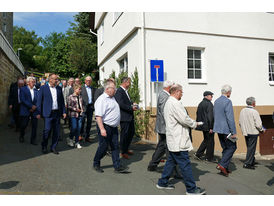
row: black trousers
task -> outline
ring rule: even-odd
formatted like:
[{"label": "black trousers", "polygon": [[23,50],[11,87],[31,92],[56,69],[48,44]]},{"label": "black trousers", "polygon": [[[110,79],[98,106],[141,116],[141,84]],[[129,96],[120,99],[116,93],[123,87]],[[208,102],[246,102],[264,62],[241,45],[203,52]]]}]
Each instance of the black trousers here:
[{"label": "black trousers", "polygon": [[20,115],[19,117],[20,109],[20,104],[16,104],[18,105],[14,105],[12,109],[12,114],[15,122],[16,128],[16,129],[20,129]]},{"label": "black trousers", "polygon": [[253,165],[255,161],[255,156],[254,158],[256,147],[258,136],[259,135],[247,135],[249,136],[245,136],[245,138],[247,149],[246,159],[244,163],[248,165]]},{"label": "black trousers", "polygon": [[132,140],[135,133],[135,131],[134,120],[133,120],[129,122],[120,122],[121,131],[120,134],[120,145],[122,155],[127,153]]},{"label": "black trousers", "polygon": [[203,131],[204,139],[196,153],[197,156],[201,157],[204,153],[206,150],[206,153],[205,158],[209,160],[212,160],[214,156],[214,144],[215,146],[214,137],[214,133],[209,133],[209,131]]},{"label": "black trousers", "polygon": [[36,140],[37,128],[38,121],[37,118],[32,115],[28,116],[21,116],[20,118],[21,122],[20,127],[20,137],[23,138],[24,138],[25,133],[25,129],[27,128],[30,118],[31,118],[31,122],[32,128],[31,137],[30,141],[31,143],[35,141]]},{"label": "black trousers", "polygon": [[149,164],[149,167],[153,167],[157,166],[160,162],[162,158],[164,155],[165,153],[167,158],[169,154],[167,147],[166,140],[166,134],[160,134],[159,132],[159,141],[156,147],[155,151],[152,156],[152,159]]}]

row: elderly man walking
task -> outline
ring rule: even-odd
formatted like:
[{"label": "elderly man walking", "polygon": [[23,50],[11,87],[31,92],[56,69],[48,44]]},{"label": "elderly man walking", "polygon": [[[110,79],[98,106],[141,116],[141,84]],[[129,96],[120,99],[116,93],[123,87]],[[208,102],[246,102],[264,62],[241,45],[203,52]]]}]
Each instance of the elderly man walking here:
[{"label": "elderly man walking", "polygon": [[259,134],[259,132],[264,132],[265,130],[264,128],[263,130],[262,122],[259,114],[257,110],[255,110],[256,102],[254,97],[248,97],[246,100],[247,107],[241,110],[240,115],[239,122],[242,132],[245,137],[247,148],[246,160],[244,162],[243,168],[250,169],[255,169],[255,156],[254,158],[256,147],[257,141]]},{"label": "elderly man walking", "polygon": [[101,159],[105,156],[107,151],[108,145],[110,145],[113,164],[115,170],[114,171],[118,173],[124,173],[129,169],[126,167],[122,167],[120,164],[119,152],[118,135],[118,126],[120,122],[120,111],[119,106],[114,97],[115,91],[116,93],[116,88],[115,84],[111,81],[107,81],[104,93],[99,97],[95,103],[95,114],[96,118],[98,135],[99,139],[99,145],[95,155],[94,160],[93,166],[96,172],[102,173],[105,171],[101,167]]},{"label": "elderly man walking", "polygon": [[157,167],[161,160],[161,159],[166,152],[166,156],[168,156],[168,150],[166,144],[166,127],[164,117],[164,110],[165,104],[167,100],[170,95],[169,91],[171,87],[174,83],[172,81],[166,80],[163,85],[163,89],[160,93],[157,102],[157,110],[156,123],[155,130],[159,135],[159,141],[155,150],[155,151],[152,156],[152,160],[149,163],[147,170],[150,171],[156,171]]},{"label": "elderly man walking", "polygon": [[167,101],[164,108],[164,115],[166,126],[166,136],[167,144],[169,152],[169,156],[164,167],[163,173],[156,186],[159,189],[174,189],[174,185],[167,183],[173,171],[176,164],[178,164],[180,168],[182,175],[186,188],[186,195],[197,194],[205,194],[205,190],[197,187],[193,177],[191,165],[188,152],[193,149],[189,134],[189,128],[196,128],[198,124],[202,124],[195,121],[191,119],[187,114],[185,109],[180,102],[182,95],[182,86],[178,84],[174,84],[170,89],[170,96]]},{"label": "elderly man walking", "polygon": [[236,130],[234,118],[233,108],[231,100],[229,99],[231,95],[232,91],[232,87],[229,85],[224,85],[221,90],[222,95],[217,99],[216,100],[214,104],[214,123],[213,132],[219,133],[218,134],[219,139],[222,149],[223,149],[222,153],[222,157],[216,168],[222,172],[220,173],[227,177],[231,172],[228,168],[228,167],[233,155],[237,148],[236,144],[237,143],[232,141],[227,138],[229,134],[231,134],[231,138],[236,138]]}]

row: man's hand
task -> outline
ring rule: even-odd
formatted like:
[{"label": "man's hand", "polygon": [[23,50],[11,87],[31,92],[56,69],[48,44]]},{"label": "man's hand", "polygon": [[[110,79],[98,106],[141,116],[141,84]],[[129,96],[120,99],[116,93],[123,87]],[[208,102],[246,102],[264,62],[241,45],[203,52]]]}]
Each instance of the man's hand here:
[{"label": "man's hand", "polygon": [[101,136],[106,137],[107,137],[107,134],[105,129],[100,129]]},{"label": "man's hand", "polygon": [[9,105],[9,109],[12,109],[12,105]]},{"label": "man's hand", "polygon": [[39,115],[37,115],[36,118],[39,119],[42,117]]},{"label": "man's hand", "polygon": [[33,111],[33,109],[28,110],[32,113]]},{"label": "man's hand", "polygon": [[83,111],[80,109],[75,110],[79,113],[81,113]]},{"label": "man's hand", "polygon": [[234,134],[230,137],[232,138],[236,138],[237,134]]},{"label": "man's hand", "polygon": [[66,113],[63,114],[63,119],[67,118],[66,117]]},{"label": "man's hand", "polygon": [[213,131],[212,128],[211,130],[210,128],[209,133],[211,133],[212,135]]},{"label": "man's hand", "polygon": [[34,111],[35,109],[36,111],[36,107],[37,108],[34,104],[31,109]]}]

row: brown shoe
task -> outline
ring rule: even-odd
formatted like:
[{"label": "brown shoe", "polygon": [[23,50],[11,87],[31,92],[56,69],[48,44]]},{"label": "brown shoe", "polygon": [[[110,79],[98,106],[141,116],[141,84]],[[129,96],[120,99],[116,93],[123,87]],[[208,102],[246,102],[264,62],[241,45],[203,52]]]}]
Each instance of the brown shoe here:
[{"label": "brown shoe", "polygon": [[91,142],[93,141],[89,138],[85,138],[85,142],[93,143]]},{"label": "brown shoe", "polygon": [[222,166],[219,164],[218,164],[216,168],[216,169],[220,170],[223,175],[227,177],[228,177],[228,173],[226,169]]},{"label": "brown shoe", "polygon": [[125,159],[129,159],[131,158],[127,155],[129,154],[121,154],[121,156]]},{"label": "brown shoe", "polygon": [[127,153],[129,155],[133,155],[134,154],[132,150],[128,150]]}]

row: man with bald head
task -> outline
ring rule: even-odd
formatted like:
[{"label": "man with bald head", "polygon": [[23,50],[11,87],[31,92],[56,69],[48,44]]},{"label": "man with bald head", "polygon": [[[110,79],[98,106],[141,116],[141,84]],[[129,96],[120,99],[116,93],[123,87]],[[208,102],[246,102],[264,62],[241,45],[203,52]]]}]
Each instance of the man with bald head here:
[{"label": "man with bald head", "polygon": [[[94,88],[91,86],[92,80],[91,76],[87,76],[85,79],[85,83],[82,87],[81,91],[81,95],[83,100],[83,110],[84,110],[82,123],[81,136],[83,135],[85,137],[85,141],[91,143],[91,139],[89,138],[92,121],[93,114],[94,110],[94,100],[95,88]],[[85,125],[85,121],[86,123],[86,128]],[[84,120],[86,119],[87,121]]]}]

